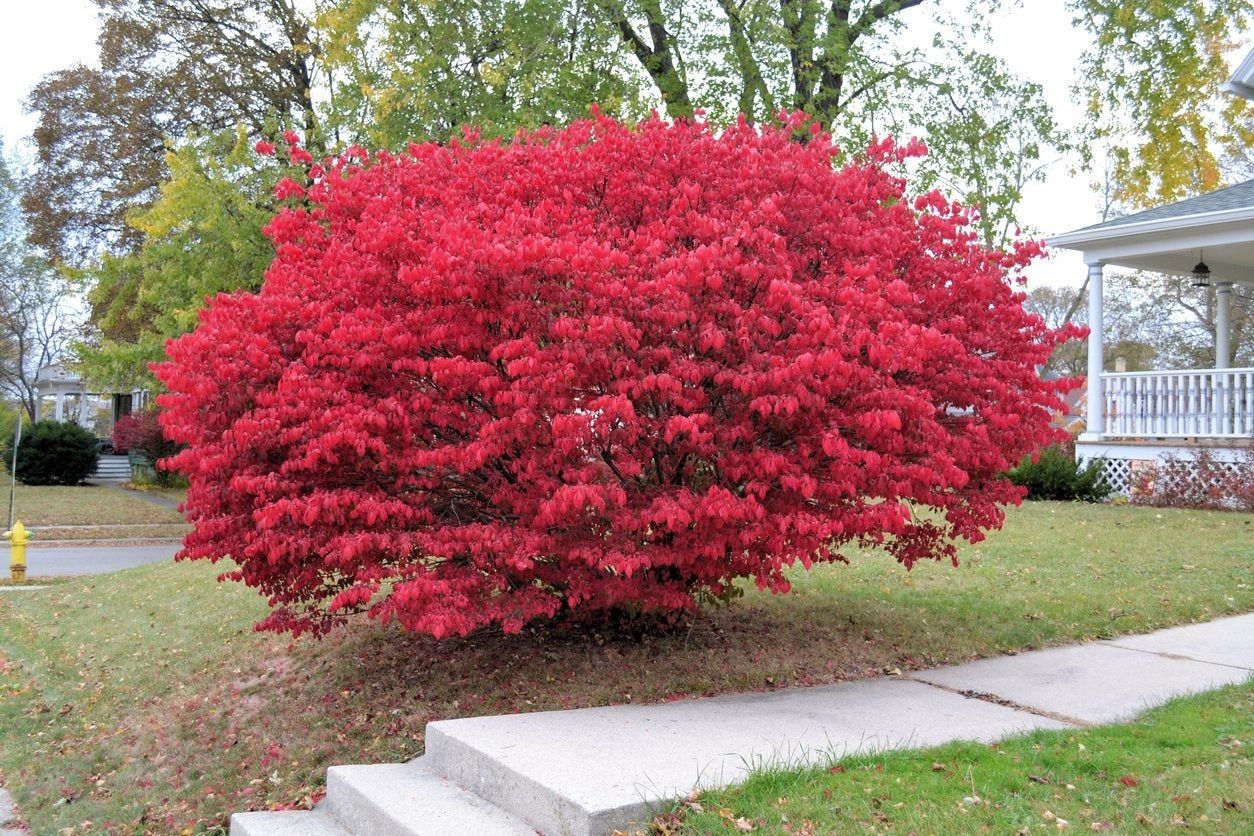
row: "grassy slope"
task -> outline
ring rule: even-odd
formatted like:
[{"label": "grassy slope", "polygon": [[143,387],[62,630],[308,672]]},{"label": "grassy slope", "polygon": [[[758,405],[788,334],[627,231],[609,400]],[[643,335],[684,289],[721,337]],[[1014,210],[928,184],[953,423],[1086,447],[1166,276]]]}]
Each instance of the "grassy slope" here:
[{"label": "grassy slope", "polygon": [[60,544],[66,541],[100,541],[107,540],[113,542],[140,539],[181,539],[191,528],[185,523],[157,524],[139,524],[131,523],[123,525],[83,526],[41,526],[36,531],[37,536],[32,543],[33,547],[54,542]]},{"label": "grassy slope", "polygon": [[1038,732],[992,745],[958,743],[919,752],[897,752],[846,759],[835,766],[794,772],[763,771],[739,787],[705,795],[659,822],[664,832],[690,834],[736,832],[736,825],[764,834],[819,834],[845,832],[955,833],[1025,833],[1060,830],[1127,833],[1170,828],[1221,834],[1247,834],[1254,831],[1254,683],[1173,702],[1130,724],[1080,731]]},{"label": "grassy slope", "polygon": [[[182,517],[177,511],[150,503],[117,489],[97,486],[64,487],[56,486],[33,487],[18,484],[16,488],[15,501],[15,517],[29,527],[41,527],[83,525],[113,525],[167,523],[182,523]],[[8,493],[7,489],[2,493],[7,503]]]},{"label": "grassy slope", "polygon": [[215,586],[210,565],[160,565],[0,598],[0,773],[38,832],[162,832],[223,823],[229,811],[305,801],[331,763],[396,760],[419,754],[425,722],[446,717],[604,704],[835,681],[1053,643],[1132,632],[1254,609],[1250,580],[1252,515],[1040,503],[1012,512],[1005,530],[965,552],[962,567],[928,564],[907,575],[881,555],[856,555],[852,567],[834,566],[796,575],[795,594],[778,598],[751,592],[730,607],[705,614],[686,632],[636,643],[602,636],[540,630],[509,638],[487,635],[441,644],[359,622],[318,644],[251,632],[250,626],[266,609],[253,592],[235,585]]}]

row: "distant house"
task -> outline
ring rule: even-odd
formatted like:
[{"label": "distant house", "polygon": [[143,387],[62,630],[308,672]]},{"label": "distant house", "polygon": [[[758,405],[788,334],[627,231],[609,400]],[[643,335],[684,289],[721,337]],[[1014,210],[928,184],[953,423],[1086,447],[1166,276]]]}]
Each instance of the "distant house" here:
[{"label": "distant house", "polygon": [[90,430],[103,440],[111,437],[113,424],[120,418],[146,405],[147,391],[138,388],[129,392],[102,392],[91,386],[78,375],[61,365],[49,365],[38,369],[35,382],[36,398],[36,420],[51,418],[57,421],[71,421]]},{"label": "distant house", "polygon": [[[1166,455],[1186,456],[1198,448],[1207,447],[1218,460],[1233,462],[1254,444],[1254,368],[1231,368],[1231,308],[1233,284],[1254,284],[1254,179],[1195,197],[1054,236],[1049,245],[1082,252],[1089,271],[1088,321],[1093,335],[1088,341],[1088,371],[1085,398],[1085,431],[1078,437],[1076,454],[1079,459],[1105,458],[1107,476],[1118,489],[1126,490],[1132,472],[1140,462],[1161,461]],[[1195,285],[1212,288],[1215,314],[1214,367],[1182,371],[1106,372],[1103,354],[1103,272],[1106,265],[1192,276]],[[1223,89],[1231,93],[1254,101],[1254,53],[1252,49]]]}]

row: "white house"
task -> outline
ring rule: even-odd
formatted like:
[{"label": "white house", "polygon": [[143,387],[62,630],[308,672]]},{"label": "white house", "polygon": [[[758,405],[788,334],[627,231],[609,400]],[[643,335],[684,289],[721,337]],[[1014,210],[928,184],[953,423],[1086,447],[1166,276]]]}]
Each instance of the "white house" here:
[{"label": "white house", "polygon": [[80,376],[60,365],[48,365],[38,369],[35,382],[35,420],[50,418],[57,421],[71,421],[93,431],[100,437],[106,437],[111,433],[113,424],[119,418],[143,407],[148,394],[141,389],[123,393],[89,391],[89,386]]},{"label": "white house", "polygon": [[[1233,285],[1254,283],[1254,179],[1202,195],[1058,235],[1047,241],[1051,246],[1080,251],[1088,267],[1088,316],[1089,322],[1086,429],[1077,440],[1077,459],[1106,458],[1106,475],[1118,490],[1125,490],[1137,462],[1161,460],[1167,454],[1184,457],[1200,447],[1208,447],[1217,460],[1234,461],[1254,444],[1254,368],[1231,368],[1230,318]],[[1105,373],[1103,351],[1103,270],[1109,266],[1192,276],[1195,285],[1212,288],[1215,315],[1214,368],[1179,371]],[[1254,101],[1254,53],[1252,49],[1224,89],[1231,93]]]}]

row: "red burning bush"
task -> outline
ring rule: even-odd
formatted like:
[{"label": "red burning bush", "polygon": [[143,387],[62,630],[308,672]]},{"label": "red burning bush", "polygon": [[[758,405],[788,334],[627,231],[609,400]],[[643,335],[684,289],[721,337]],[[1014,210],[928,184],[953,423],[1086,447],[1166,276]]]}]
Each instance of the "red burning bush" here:
[{"label": "red burning bush", "polygon": [[262,628],[319,631],[355,610],[442,638],[496,623],[508,633],[539,617],[690,611],[702,595],[725,595],[736,577],[785,592],[787,565],[836,560],[842,544],[881,544],[907,567],[924,558],[954,558],[954,538],[978,541],[1022,492],[1000,476],[1024,455],[1058,438],[1048,422],[1069,382],[1043,382],[1035,371],[1061,338],[1024,310],[1007,277],[1040,252],[1032,241],[1001,253],[979,245],[965,209],[934,193],[912,198],[883,166],[916,151],[877,144],[859,161],[835,170],[828,136],[794,142],[800,119],[764,131],[740,124],[717,136],[703,125],[649,122],[636,129],[600,118],[499,143],[412,144],[406,154],[368,156],[357,149],[311,168],[309,189],[287,180],[279,189],[304,200],[269,225],[278,252],[260,292],[217,297],[195,332],[173,343],[158,374],[166,384],[164,427],[188,448],[176,458],[191,484],[187,505],[194,526],[182,556],[237,561],[235,577],[265,593],[275,607]]},{"label": "red burning bush", "polygon": [[146,409],[119,418],[113,428],[113,446],[117,452],[132,452],[141,454],[152,463],[157,483],[168,486],[172,481],[173,473],[162,464],[164,460],[174,455],[180,448],[179,444],[168,439],[160,426],[158,409]]}]

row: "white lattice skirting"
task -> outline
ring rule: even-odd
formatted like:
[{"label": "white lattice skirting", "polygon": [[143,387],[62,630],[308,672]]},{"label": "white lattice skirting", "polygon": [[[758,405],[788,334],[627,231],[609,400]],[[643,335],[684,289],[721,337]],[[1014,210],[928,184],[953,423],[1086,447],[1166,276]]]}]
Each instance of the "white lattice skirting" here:
[{"label": "white lattice skirting", "polygon": [[1128,459],[1107,458],[1102,460],[1101,472],[1105,482],[1112,487],[1114,493],[1126,495],[1130,491],[1132,468],[1132,460]]},{"label": "white lattice skirting", "polygon": [[[1077,457],[1081,462],[1102,459],[1101,471],[1105,480],[1112,488],[1114,494],[1128,496],[1138,474],[1145,468],[1154,465],[1161,465],[1170,457],[1182,462],[1189,462],[1197,448],[1173,446],[1123,445],[1104,443],[1080,443],[1076,449]],[[1240,461],[1246,451],[1240,448],[1225,448],[1206,448],[1219,468],[1234,475],[1242,468]],[[1190,467],[1194,474],[1197,469]]]}]

